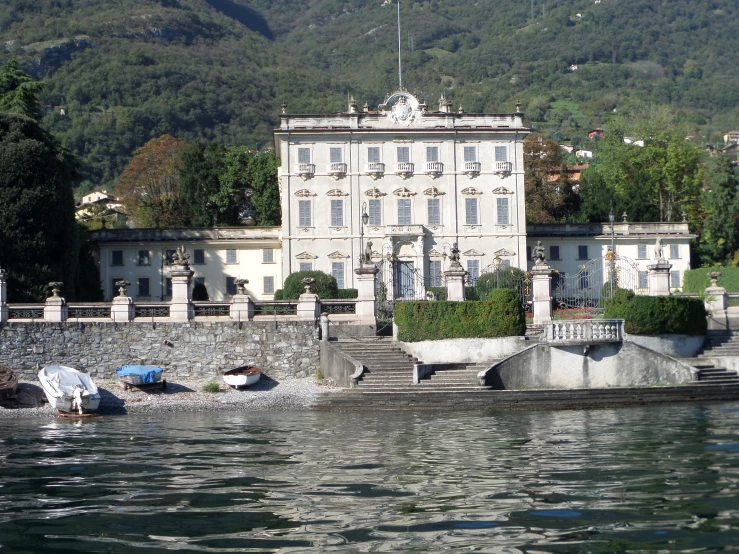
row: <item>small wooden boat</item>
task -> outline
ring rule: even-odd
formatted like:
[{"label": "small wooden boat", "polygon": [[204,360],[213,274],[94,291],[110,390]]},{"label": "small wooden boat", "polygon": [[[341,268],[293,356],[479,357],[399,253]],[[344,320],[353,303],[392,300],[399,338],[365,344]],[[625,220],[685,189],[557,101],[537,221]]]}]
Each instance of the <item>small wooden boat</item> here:
[{"label": "small wooden boat", "polygon": [[18,381],[16,373],[6,366],[0,364],[0,399],[7,399],[15,396]]},{"label": "small wooden boat", "polygon": [[243,366],[238,368],[228,371],[223,374],[223,378],[226,383],[227,384],[235,388],[252,385],[258,381],[261,376],[261,372],[259,368],[252,366]]},{"label": "small wooden boat", "polygon": [[124,365],[116,369],[116,373],[120,377],[122,386],[126,391],[130,386],[139,387],[158,384],[163,388],[166,388],[166,381],[162,381],[163,369],[159,367],[155,366]]},{"label": "small wooden boat", "polygon": [[58,365],[49,365],[42,368],[38,374],[41,385],[51,406],[62,412],[81,413],[94,411],[98,409],[101,397],[90,375],[81,372],[74,368]]}]

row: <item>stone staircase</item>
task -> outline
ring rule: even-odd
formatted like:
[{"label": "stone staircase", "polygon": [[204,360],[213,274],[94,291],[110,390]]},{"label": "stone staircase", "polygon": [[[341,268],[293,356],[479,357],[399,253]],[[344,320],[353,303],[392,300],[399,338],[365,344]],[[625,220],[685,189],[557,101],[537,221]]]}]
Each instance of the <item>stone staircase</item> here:
[{"label": "stone staircase", "polygon": [[739,385],[739,376],[736,371],[727,369],[710,361],[716,358],[739,356],[739,333],[723,331],[709,331],[703,346],[696,357],[685,360],[698,370],[696,377],[699,384],[708,385]]}]

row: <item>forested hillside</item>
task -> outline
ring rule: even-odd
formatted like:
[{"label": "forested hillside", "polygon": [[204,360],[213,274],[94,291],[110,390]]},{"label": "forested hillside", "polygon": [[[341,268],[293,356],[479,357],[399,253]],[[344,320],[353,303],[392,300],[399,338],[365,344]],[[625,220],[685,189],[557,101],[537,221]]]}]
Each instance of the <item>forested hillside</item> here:
[{"label": "forested hillside", "polygon": [[[320,112],[344,109],[348,92],[360,102],[376,106],[397,84],[397,52],[396,5],[374,0],[11,0],[0,5],[0,63],[16,57],[26,71],[44,80],[42,103],[50,107],[43,123],[83,162],[84,187],[110,184],[121,174],[135,149],[166,133],[189,142],[198,139],[261,148],[269,144],[282,100],[288,103],[290,112]],[[590,127],[604,124],[613,113],[626,113],[644,103],[670,104],[683,120],[713,143],[721,132],[739,126],[739,76],[733,55],[739,30],[739,3],[731,0],[447,0],[402,1],[403,84],[434,106],[441,92],[466,111],[512,111],[514,102],[520,99],[532,124],[556,139],[580,143]]]}]

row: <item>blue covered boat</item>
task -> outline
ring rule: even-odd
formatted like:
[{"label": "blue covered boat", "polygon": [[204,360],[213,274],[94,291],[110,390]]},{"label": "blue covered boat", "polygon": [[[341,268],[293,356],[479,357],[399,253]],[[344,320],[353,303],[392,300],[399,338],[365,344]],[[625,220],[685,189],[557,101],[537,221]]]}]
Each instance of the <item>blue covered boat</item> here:
[{"label": "blue covered boat", "polygon": [[164,389],[166,382],[162,381],[163,369],[156,366],[125,365],[116,369],[116,373],[121,379],[124,389],[128,389],[129,386],[134,386],[151,385],[161,383]]}]

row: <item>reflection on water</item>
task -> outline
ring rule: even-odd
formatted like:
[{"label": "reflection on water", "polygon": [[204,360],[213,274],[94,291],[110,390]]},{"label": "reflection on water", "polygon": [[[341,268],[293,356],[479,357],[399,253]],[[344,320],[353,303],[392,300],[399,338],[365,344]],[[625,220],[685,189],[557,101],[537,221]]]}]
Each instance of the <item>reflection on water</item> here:
[{"label": "reflection on water", "polygon": [[0,431],[0,551],[123,552],[138,551],[253,552],[478,550],[488,552],[617,552],[637,550],[708,551],[739,544],[739,403],[714,405],[557,412],[515,412],[488,414],[324,413],[232,413],[113,417],[82,423],[37,421],[9,422]]}]

